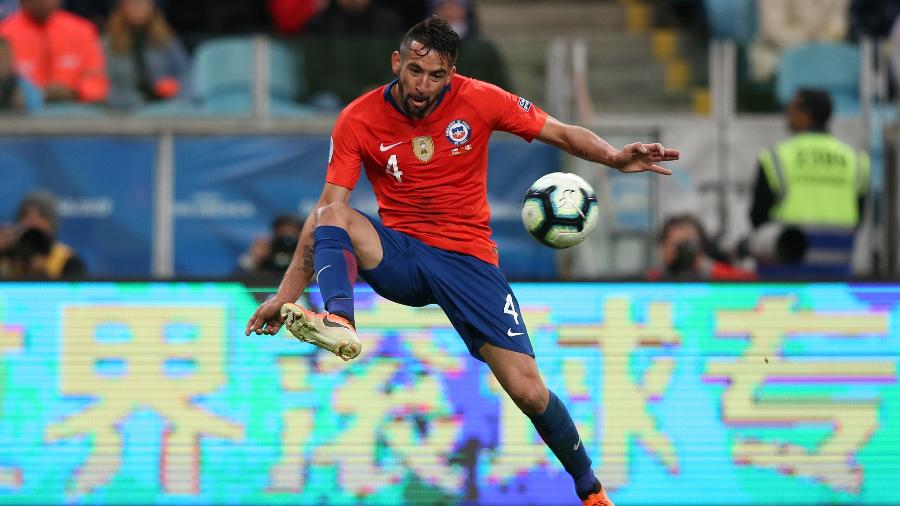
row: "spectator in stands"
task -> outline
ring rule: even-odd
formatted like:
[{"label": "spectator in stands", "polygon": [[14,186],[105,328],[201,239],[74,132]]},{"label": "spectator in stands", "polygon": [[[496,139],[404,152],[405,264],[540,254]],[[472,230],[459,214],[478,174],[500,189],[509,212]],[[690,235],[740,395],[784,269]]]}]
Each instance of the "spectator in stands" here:
[{"label": "spectator in stands", "polygon": [[757,0],[759,27],[757,37],[750,49],[751,72],[754,79],[761,81],[769,80],[774,76],[781,53],[786,47],[817,41],[839,41],[845,39],[848,22],[848,0]]},{"label": "spectator in stands", "polygon": [[661,267],[650,270],[647,275],[648,279],[656,281],[670,281],[675,280],[688,281],[711,280],[752,280],[756,278],[755,273],[731,266],[716,250],[708,239],[704,228],[699,219],[691,214],[681,214],[668,217],[662,228],[659,237]]},{"label": "spectator in stands", "polygon": [[432,14],[442,18],[447,21],[460,37],[463,41],[468,37],[476,36],[478,32],[475,13],[470,0],[432,0]]},{"label": "spectator in stands", "polygon": [[14,59],[19,74],[42,88],[46,102],[74,101],[89,102],[102,102],[107,97],[109,85],[105,71],[105,62],[101,43],[96,30],[88,21],[59,9],[60,0],[21,0],[21,9],[0,23],[0,36],[6,37],[12,43]]},{"label": "spectator in stands", "polygon": [[457,67],[463,69],[468,76],[491,83],[506,89],[512,89],[508,76],[505,63],[495,45],[489,40],[479,36],[477,17],[471,0],[432,0],[432,14],[446,20],[461,37],[460,53],[457,62]]},{"label": "spectator in stands", "polygon": [[189,70],[189,63],[186,51],[152,0],[119,0],[115,9],[110,16],[104,41],[108,60],[108,69],[111,87],[108,102],[112,107],[132,108],[148,102],[175,98],[184,89]]},{"label": "spectator in stands", "polygon": [[14,68],[11,47],[5,38],[0,37],[0,113],[9,112],[33,112],[41,108],[42,98],[40,91],[33,85],[16,73]]},{"label": "spectator in stands", "polygon": [[[45,191],[36,191],[26,195],[20,203],[17,213],[17,222],[14,230],[15,242],[11,249],[7,246],[6,257],[12,260],[12,266],[9,270],[13,277],[21,277],[45,279],[68,279],[84,277],[86,271],[85,264],[71,248],[56,239],[59,223],[58,204],[54,195]],[[9,239],[10,234],[8,229],[0,234],[4,240],[0,240],[0,246]]]},{"label": "spectator in stands", "polygon": [[294,35],[304,33],[307,23],[312,19],[321,11],[324,6],[324,0],[268,0],[268,10],[274,27],[279,34],[286,35]]},{"label": "spectator in stands", "polygon": [[869,185],[869,161],[867,155],[838,140],[827,131],[832,110],[831,99],[826,91],[814,89],[799,89],[788,105],[786,117],[792,137],[770,149],[762,150],[757,161],[759,165],[750,217],[754,230],[750,251],[763,260],[758,269],[761,276],[782,277],[806,276],[814,277],[819,275],[833,277],[850,275],[855,231],[862,219],[865,199]]},{"label": "spectator in stands", "polygon": [[292,258],[305,220],[295,214],[282,214],[275,218],[271,225],[271,235],[256,238],[251,245],[249,250],[240,257],[238,269],[240,274],[267,274],[280,275],[287,268]]},{"label": "spectator in stands", "polygon": [[330,4],[307,24],[307,31],[311,34],[335,36],[372,35],[395,36],[404,34],[404,27],[398,14],[393,10],[378,4],[372,4],[370,0],[331,0]]}]

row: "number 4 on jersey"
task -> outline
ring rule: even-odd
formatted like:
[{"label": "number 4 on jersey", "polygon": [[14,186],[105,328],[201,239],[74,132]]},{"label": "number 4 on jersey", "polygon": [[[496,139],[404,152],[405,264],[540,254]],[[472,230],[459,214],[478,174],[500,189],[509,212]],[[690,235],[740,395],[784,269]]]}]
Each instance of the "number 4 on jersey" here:
[{"label": "number 4 on jersey", "polygon": [[506,299],[506,303],[504,309],[504,313],[512,315],[517,326],[519,324],[518,319],[519,314],[515,310],[513,302],[512,295],[508,294]]},{"label": "number 4 on jersey", "polygon": [[389,159],[386,168],[386,172],[390,175],[396,178],[397,182],[402,182],[400,177],[404,174],[399,168],[396,154],[392,154]]}]

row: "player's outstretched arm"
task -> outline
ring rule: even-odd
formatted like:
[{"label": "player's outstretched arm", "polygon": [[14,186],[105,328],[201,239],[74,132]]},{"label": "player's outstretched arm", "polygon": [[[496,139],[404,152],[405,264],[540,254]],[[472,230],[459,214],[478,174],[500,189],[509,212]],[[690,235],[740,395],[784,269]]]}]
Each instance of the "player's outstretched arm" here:
[{"label": "player's outstretched arm", "polygon": [[307,218],[302,229],[294,254],[275,295],[261,304],[250,318],[245,329],[246,336],[252,333],[273,335],[278,332],[283,323],[280,315],[280,308],[285,303],[292,303],[297,300],[309,284],[314,272],[313,262],[314,250],[314,242],[313,233],[316,213],[319,208],[334,202],[348,202],[350,197],[350,190],[330,183],[326,183],[319,200]]},{"label": "player's outstretched arm", "polygon": [[589,161],[606,165],[625,173],[650,171],[670,176],[672,171],[659,165],[659,162],[677,160],[680,155],[678,150],[665,148],[659,143],[646,144],[638,142],[627,145],[620,150],[616,149],[596,134],[582,127],[567,124],[549,116],[537,139],[543,142],[556,146],[573,155]]}]

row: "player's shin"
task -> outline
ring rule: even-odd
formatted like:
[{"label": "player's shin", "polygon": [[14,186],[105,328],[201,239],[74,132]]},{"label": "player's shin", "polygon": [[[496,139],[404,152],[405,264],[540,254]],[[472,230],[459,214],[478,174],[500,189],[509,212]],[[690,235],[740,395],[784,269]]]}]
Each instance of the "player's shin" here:
[{"label": "player's shin", "polygon": [[350,323],[355,325],[354,318],[353,286],[357,275],[357,265],[349,234],[343,228],[332,226],[318,226],[314,232],[315,241],[314,260],[317,282],[327,311],[347,319]]},{"label": "player's shin", "polygon": [[576,427],[567,409],[553,392],[549,390],[549,401],[546,410],[540,414],[527,414],[543,440],[557,457],[565,469],[574,478],[576,491],[581,499],[585,498],[599,486],[591,468],[591,461],[586,452]]}]

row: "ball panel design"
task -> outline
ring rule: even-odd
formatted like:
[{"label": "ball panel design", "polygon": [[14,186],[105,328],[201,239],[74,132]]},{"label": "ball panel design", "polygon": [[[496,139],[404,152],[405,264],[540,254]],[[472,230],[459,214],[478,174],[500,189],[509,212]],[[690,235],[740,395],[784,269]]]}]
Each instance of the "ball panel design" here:
[{"label": "ball panel design", "polygon": [[531,186],[524,199],[522,217],[525,228],[540,242],[553,248],[568,248],[581,242],[596,227],[599,211],[593,190],[583,178],[574,174],[557,172],[542,176]]}]

